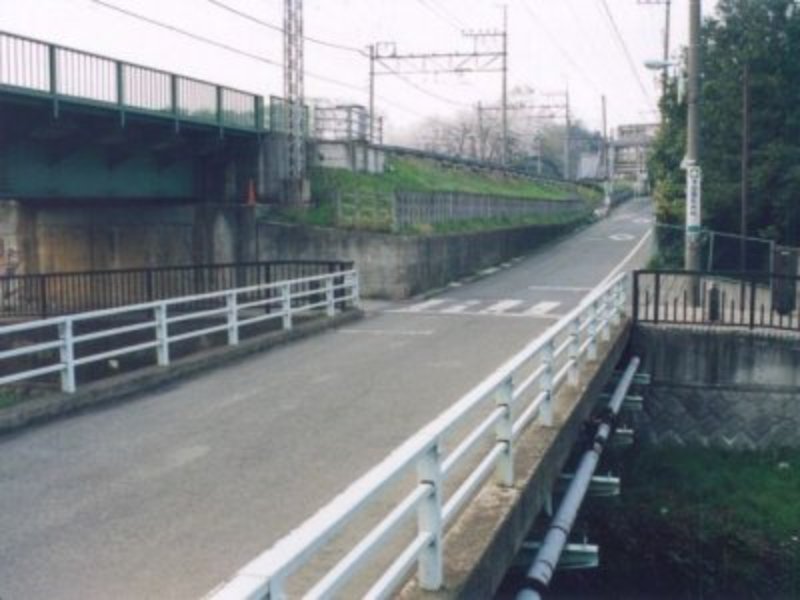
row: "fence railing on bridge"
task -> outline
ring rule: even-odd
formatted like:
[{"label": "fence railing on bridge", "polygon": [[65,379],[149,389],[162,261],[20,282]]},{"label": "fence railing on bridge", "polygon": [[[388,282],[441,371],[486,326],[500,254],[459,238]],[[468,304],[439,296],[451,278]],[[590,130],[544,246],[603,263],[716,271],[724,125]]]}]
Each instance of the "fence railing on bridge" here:
[{"label": "fence railing on bridge", "polygon": [[361,598],[387,598],[402,585],[416,564],[420,588],[437,591],[443,585],[445,533],[494,472],[499,486],[515,485],[514,456],[523,435],[534,421],[552,425],[554,396],[565,385],[578,386],[583,362],[597,359],[599,342],[610,339],[612,326],[619,322],[626,303],[627,274],[621,274],[600,285],[582,303],[508,361],[292,533],[247,565],[232,580],[212,593],[213,600],[356,597]]},{"label": "fence railing on bridge", "polygon": [[341,261],[310,261],[294,260],[244,263],[214,264],[94,271],[4,276],[0,277],[0,318],[15,318],[44,317],[110,308],[176,297],[210,293],[216,291],[257,285],[351,270],[354,263]]},{"label": "fence railing on bridge", "polygon": [[139,113],[250,131],[259,131],[269,128],[262,96],[167,72],[8,33],[0,32],[0,88],[23,90],[29,94],[114,108],[125,113]]},{"label": "fence railing on bridge", "polygon": [[359,301],[358,276],[356,270],[339,270],[330,273],[285,279],[268,283],[263,282],[220,291],[176,297],[155,301],[32,321],[0,327],[0,386],[57,377],[63,392],[72,393],[77,389],[79,369],[125,357],[147,355],[140,363],[166,367],[172,362],[177,344],[221,334],[229,346],[238,345],[242,336],[260,332],[259,326],[274,323],[284,330],[292,329],[294,321],[299,315],[320,312],[328,317]]},{"label": "fence railing on bridge", "polygon": [[800,330],[800,304],[798,296],[798,285],[800,277],[765,273],[709,272],[692,272],[673,270],[645,270],[635,272],[633,276],[633,313],[635,321],[647,323],[666,323],[688,325],[705,325],[794,330]]}]

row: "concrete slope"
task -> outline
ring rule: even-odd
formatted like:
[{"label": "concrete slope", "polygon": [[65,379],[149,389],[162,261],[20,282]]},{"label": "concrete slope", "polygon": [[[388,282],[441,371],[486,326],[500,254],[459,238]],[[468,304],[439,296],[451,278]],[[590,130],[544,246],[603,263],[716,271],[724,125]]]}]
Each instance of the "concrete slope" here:
[{"label": "concrete slope", "polygon": [[[201,596],[298,524],[544,330],[630,255],[650,225],[650,204],[638,200],[623,207],[606,220],[478,282],[451,289],[429,300],[376,306],[368,320],[251,359],[130,402],[37,428],[0,442],[0,599],[191,598]],[[643,251],[632,258],[641,264]]]}]

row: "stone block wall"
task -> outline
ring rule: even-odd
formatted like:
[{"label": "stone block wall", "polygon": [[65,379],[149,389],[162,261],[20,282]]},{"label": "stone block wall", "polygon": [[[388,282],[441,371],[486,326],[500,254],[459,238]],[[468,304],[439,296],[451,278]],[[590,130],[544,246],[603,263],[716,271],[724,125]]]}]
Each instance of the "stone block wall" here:
[{"label": "stone block wall", "polygon": [[789,333],[668,326],[639,325],[634,330],[629,351],[643,357],[641,372],[651,374],[652,384],[645,388],[645,410],[636,417],[636,431],[641,440],[649,444],[692,445],[745,450],[800,446],[800,334]]}]

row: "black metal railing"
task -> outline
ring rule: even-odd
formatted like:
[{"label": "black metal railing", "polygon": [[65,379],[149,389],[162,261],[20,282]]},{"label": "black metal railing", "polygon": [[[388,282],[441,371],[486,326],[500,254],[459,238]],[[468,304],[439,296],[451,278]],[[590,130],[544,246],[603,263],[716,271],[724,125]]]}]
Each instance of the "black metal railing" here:
[{"label": "black metal railing", "polygon": [[798,285],[800,277],[780,274],[722,272],[695,272],[671,270],[645,270],[635,272],[633,278],[633,313],[635,322],[652,323],[685,324],[800,330],[800,314],[798,298]]},{"label": "black metal railing", "polygon": [[308,261],[297,260],[244,263],[214,264],[77,272],[0,276],[0,317],[11,318],[47,317],[129,305],[176,297],[189,296],[230,289],[346,271],[353,268],[353,263],[345,261]]}]

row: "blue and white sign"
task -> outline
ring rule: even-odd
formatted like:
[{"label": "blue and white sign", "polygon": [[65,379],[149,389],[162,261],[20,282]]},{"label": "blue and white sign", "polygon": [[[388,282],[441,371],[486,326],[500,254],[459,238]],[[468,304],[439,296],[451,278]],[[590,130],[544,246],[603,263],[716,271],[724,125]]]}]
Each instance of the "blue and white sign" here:
[{"label": "blue and white sign", "polygon": [[687,170],[686,216],[686,226],[689,231],[695,231],[700,229],[701,225],[701,198],[702,176],[701,168],[698,166],[690,166]]}]

